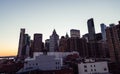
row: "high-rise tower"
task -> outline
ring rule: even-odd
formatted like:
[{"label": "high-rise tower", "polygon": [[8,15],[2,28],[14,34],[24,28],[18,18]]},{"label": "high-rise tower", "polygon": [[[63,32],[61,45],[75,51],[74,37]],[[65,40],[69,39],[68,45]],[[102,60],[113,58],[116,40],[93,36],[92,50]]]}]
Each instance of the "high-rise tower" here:
[{"label": "high-rise tower", "polygon": [[105,28],[106,30],[106,26],[103,22],[101,25],[100,23],[101,29],[102,37],[103,41],[106,41],[106,33]]},{"label": "high-rise tower", "polygon": [[75,37],[80,38],[80,30],[72,29],[71,28],[70,33],[71,37],[74,37],[77,38]]},{"label": "high-rise tower", "polygon": [[24,38],[25,33],[25,29],[23,27],[20,31],[19,43],[18,50],[18,55],[17,53],[18,57],[21,57],[22,55],[22,50],[24,46],[25,42],[24,44],[25,36]]},{"label": "high-rise tower", "polygon": [[120,62],[120,21],[118,25],[111,24],[110,27],[107,27],[106,30],[107,43],[109,48],[110,56],[112,62]]},{"label": "high-rise tower", "polygon": [[18,53],[17,55],[19,59],[24,59],[24,58],[29,56],[30,46],[30,36],[27,34],[25,34],[25,29],[23,27],[20,32],[19,42]]},{"label": "high-rise tower", "polygon": [[89,41],[94,41],[95,39],[95,33],[94,22],[93,18],[92,18],[88,20],[87,23],[88,28],[89,38],[88,36]]},{"label": "high-rise tower", "polygon": [[34,37],[33,48],[33,52],[41,52],[42,50],[42,34],[36,33],[35,35],[34,33]]},{"label": "high-rise tower", "polygon": [[59,37],[55,30],[55,28],[51,36],[50,37],[50,43],[49,50],[50,52],[54,52],[59,50],[58,45]]}]

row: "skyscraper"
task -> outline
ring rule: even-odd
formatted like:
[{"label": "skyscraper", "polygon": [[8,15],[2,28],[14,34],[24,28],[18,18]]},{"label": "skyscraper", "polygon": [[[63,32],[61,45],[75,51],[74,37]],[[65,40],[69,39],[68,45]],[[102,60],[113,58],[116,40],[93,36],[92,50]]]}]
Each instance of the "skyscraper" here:
[{"label": "skyscraper", "polygon": [[71,37],[76,37],[80,38],[80,30],[72,29],[71,28],[70,33]]},{"label": "skyscraper", "polygon": [[103,41],[106,41],[106,33],[105,28],[106,30],[106,26],[103,22],[101,25],[100,23],[101,29],[102,37]]},{"label": "skyscraper", "polygon": [[55,28],[51,36],[50,37],[50,47],[49,45],[50,52],[54,52],[59,50],[58,45],[59,37],[55,30]]},{"label": "skyscraper", "polygon": [[41,52],[43,48],[42,47],[42,34],[36,33],[35,35],[34,33],[34,37],[33,48],[33,52]]},{"label": "skyscraper", "polygon": [[22,50],[25,44],[24,45],[24,41],[25,29],[23,27],[20,31],[19,43],[18,50],[18,55],[17,53],[18,57],[21,57],[22,55]]},{"label": "skyscraper", "polygon": [[107,43],[109,48],[110,56],[112,62],[120,62],[120,21],[118,25],[111,24],[110,27],[107,27],[106,30]]},{"label": "skyscraper", "polygon": [[67,42],[68,38],[65,38],[63,35],[59,41],[59,50],[60,52],[64,52],[67,51],[68,47],[67,49]]},{"label": "skyscraper", "polygon": [[46,39],[45,42],[45,48],[48,52],[49,50],[50,40],[48,39]]},{"label": "skyscraper", "polygon": [[88,20],[87,23],[89,36],[88,39],[89,37],[89,41],[94,41],[95,39],[95,31],[93,18],[92,18]]},{"label": "skyscraper", "polygon": [[25,29],[21,29],[20,34],[19,43],[18,54],[18,58],[23,59],[26,57],[28,57],[30,52],[30,36],[27,34],[25,34]]}]

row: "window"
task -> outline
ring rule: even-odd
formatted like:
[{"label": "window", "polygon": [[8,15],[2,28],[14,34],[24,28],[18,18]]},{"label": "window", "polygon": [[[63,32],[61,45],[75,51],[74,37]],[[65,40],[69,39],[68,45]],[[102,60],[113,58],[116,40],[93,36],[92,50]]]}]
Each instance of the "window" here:
[{"label": "window", "polygon": [[35,64],[38,65],[38,63]]},{"label": "window", "polygon": [[31,66],[31,64],[28,65]]},{"label": "window", "polygon": [[90,70],[93,71],[93,69]]},{"label": "window", "polygon": [[84,71],[85,72],[87,72],[86,68]]},{"label": "window", "polygon": [[58,62],[55,63],[58,64]]},{"label": "window", "polygon": [[104,72],[105,71],[108,69],[104,68]]},{"label": "window", "polygon": [[95,65],[94,66],[95,68]]},{"label": "window", "polygon": [[96,71],[96,69],[93,70]]},{"label": "window", "polygon": [[92,68],[92,65],[91,66]]},{"label": "window", "polygon": [[85,66],[84,64],[84,68],[87,68],[86,64]]},{"label": "window", "polygon": [[57,67],[56,68],[57,70]]}]

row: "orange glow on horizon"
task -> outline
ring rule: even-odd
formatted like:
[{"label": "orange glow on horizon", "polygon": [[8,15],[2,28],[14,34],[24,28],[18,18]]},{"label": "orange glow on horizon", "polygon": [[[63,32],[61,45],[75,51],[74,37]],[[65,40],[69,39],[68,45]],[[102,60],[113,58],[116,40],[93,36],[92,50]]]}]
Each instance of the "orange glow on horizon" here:
[{"label": "orange glow on horizon", "polygon": [[1,50],[0,55],[1,56],[16,56],[17,54],[17,52],[15,51],[9,50],[3,49],[5,50]]},{"label": "orange glow on horizon", "polygon": [[16,56],[17,54],[17,47],[16,47],[13,45],[9,45],[1,44],[0,49],[0,56]]}]

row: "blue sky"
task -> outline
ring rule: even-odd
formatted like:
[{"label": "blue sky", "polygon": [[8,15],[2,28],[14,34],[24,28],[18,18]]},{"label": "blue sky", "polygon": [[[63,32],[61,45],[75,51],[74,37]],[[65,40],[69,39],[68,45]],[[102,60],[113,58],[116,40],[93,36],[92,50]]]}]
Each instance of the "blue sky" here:
[{"label": "blue sky", "polygon": [[[88,32],[87,27],[87,20],[90,18],[94,18],[95,28],[96,32],[100,32],[100,24],[102,23],[106,23],[104,24],[108,25],[112,23],[118,24],[117,23],[120,19],[120,0],[0,0],[0,38],[0,54],[3,55],[2,51],[6,53],[5,55],[9,54],[8,55],[16,54],[18,47],[19,36],[20,28],[26,28],[26,33],[28,33],[33,39],[33,34],[36,33],[42,33],[43,35],[43,41],[48,38],[52,33],[53,29],[57,29],[56,30],[60,37],[61,36],[66,34],[66,32],[69,34],[70,29],[79,29],[81,33],[81,36],[86,33]],[[11,54],[10,53],[8,54],[7,52],[11,52]]]}]

